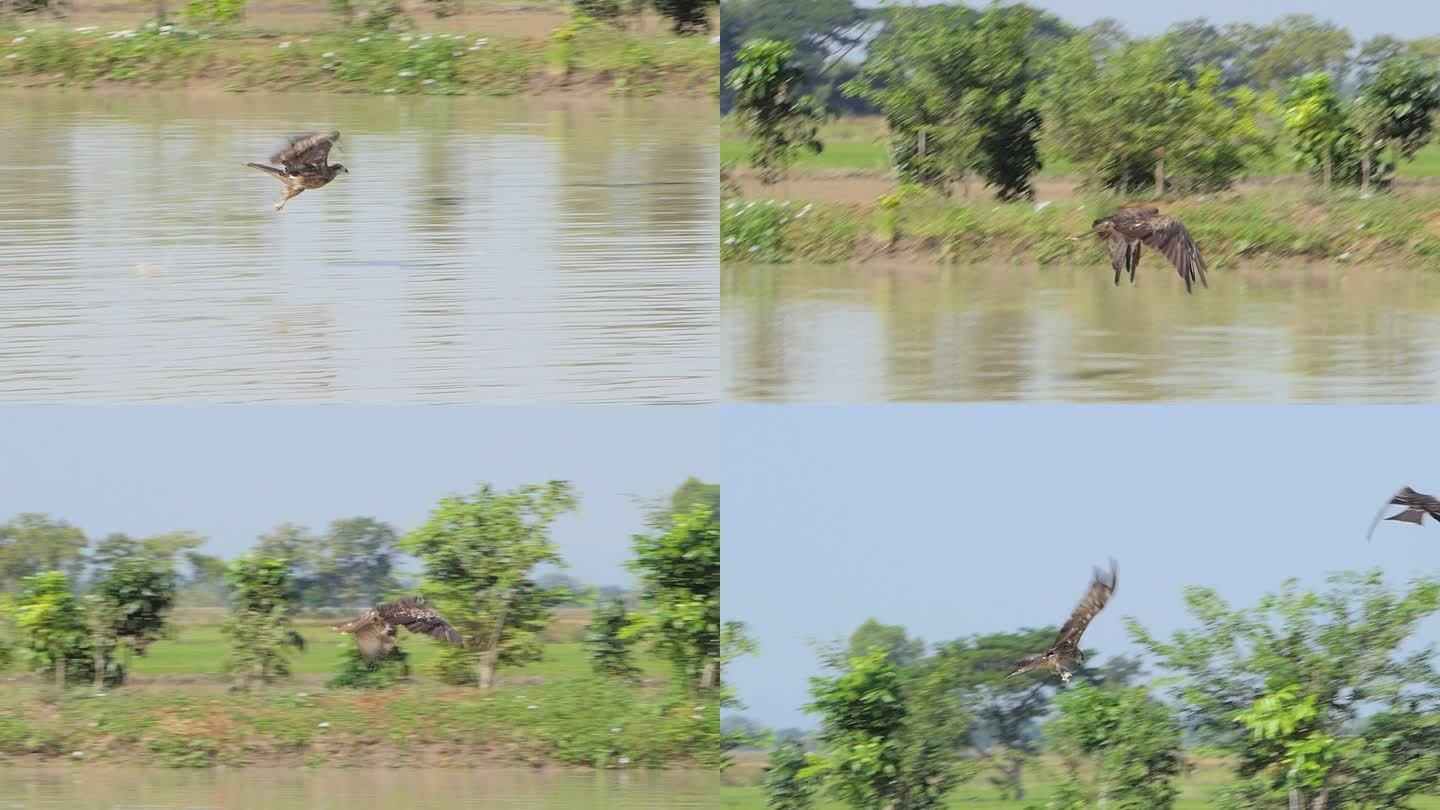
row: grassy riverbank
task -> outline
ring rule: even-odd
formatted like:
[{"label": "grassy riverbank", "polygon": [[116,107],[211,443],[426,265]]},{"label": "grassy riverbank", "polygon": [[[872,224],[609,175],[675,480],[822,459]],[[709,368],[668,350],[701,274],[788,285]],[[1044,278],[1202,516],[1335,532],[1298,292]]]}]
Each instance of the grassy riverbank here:
[{"label": "grassy riverbank", "polygon": [[679,37],[659,32],[630,31],[598,23],[566,23],[545,34],[520,36],[467,32],[404,33],[333,30],[301,35],[258,30],[211,30],[180,25],[160,27],[152,23],[112,28],[23,22],[0,26],[0,85],[27,87],[123,85],[162,87],[202,85],[228,90],[309,90],[334,92],[507,95],[575,90],[651,95],[661,92],[703,96],[717,91],[718,49],[706,36]]},{"label": "grassy riverbank", "polygon": [[[958,787],[946,797],[945,808],[982,808],[986,810],[1023,810],[1030,807],[1043,807],[1059,786],[1064,774],[1063,762],[1051,755],[1042,755],[1027,766],[1025,782],[1026,798],[1021,800],[1004,797],[1000,787],[986,779],[993,774],[984,773]],[[1225,760],[1211,757],[1193,757],[1190,762],[1190,769],[1175,781],[1179,791],[1173,810],[1203,810],[1214,806],[1214,797],[1217,790],[1232,781],[1232,768]],[[737,765],[726,773],[720,791],[720,807],[730,810],[762,810],[766,807],[764,791],[759,785],[763,777],[764,755],[756,752],[745,752],[737,755]],[[1416,799],[1411,805],[1414,810],[1440,810],[1440,795]],[[844,810],[844,803],[822,798],[815,805],[818,810]]]},{"label": "grassy riverbank", "polygon": [[[1092,240],[1070,241],[1064,237],[1081,231],[1123,201],[1098,196],[1038,206],[1030,203],[999,204],[984,198],[966,202],[917,189],[883,195],[871,205],[730,197],[721,206],[722,261],[760,263],[866,261],[908,254],[932,257],[938,261],[1014,260],[1030,263],[1109,263],[1103,249]],[[1319,260],[1370,266],[1404,265],[1440,269],[1440,218],[1432,200],[1388,195],[1362,199],[1357,195],[1328,196],[1295,189],[1165,202],[1165,210],[1182,218],[1213,267]]]},{"label": "grassy riverbank", "polygon": [[427,674],[438,644],[422,637],[401,638],[413,671],[411,679],[377,691],[328,689],[324,683],[339,669],[346,639],[327,629],[332,620],[313,618],[297,623],[307,647],[291,659],[294,675],[273,686],[235,693],[220,668],[228,649],[215,623],[200,615],[177,621],[173,637],[157,643],[145,657],[133,660],[129,683],[99,695],[79,686],[62,694],[36,677],[12,668],[0,689],[0,763],[69,762],[178,767],[221,765],[378,767],[427,766],[433,767],[519,764],[594,767],[712,767],[719,761],[718,707],[674,694],[663,661],[640,656],[641,682],[631,685],[594,677],[579,639],[589,611],[562,609],[545,633],[545,659],[522,667],[501,669],[495,690],[444,686]]}]

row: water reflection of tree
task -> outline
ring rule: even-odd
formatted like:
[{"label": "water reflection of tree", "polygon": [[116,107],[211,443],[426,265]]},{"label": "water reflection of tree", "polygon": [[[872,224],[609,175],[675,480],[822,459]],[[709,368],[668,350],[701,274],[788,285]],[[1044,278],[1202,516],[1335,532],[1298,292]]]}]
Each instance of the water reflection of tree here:
[{"label": "water reflection of tree", "polygon": [[[741,398],[770,398],[798,381],[787,378],[785,331],[816,329],[835,298],[864,301],[884,332],[884,366],[875,370],[849,364],[850,357],[822,355],[821,367],[804,372],[823,379],[845,373],[863,397],[872,374],[887,398],[1003,401],[1023,398],[1146,401],[1197,398],[1256,400],[1386,397],[1425,398],[1433,394],[1434,319],[1424,316],[1440,308],[1440,283],[1418,273],[1384,274],[1366,268],[1344,272],[1326,268],[1219,271],[1211,289],[1188,297],[1167,273],[1150,272],[1136,288],[1111,286],[1108,275],[1088,268],[1037,268],[1008,265],[974,265],[941,270],[926,267],[888,268],[787,267],[777,271],[726,269],[747,283],[726,285],[725,296],[756,296],[742,305],[748,318],[737,363]],[[766,284],[765,273],[783,273],[784,285]]]}]

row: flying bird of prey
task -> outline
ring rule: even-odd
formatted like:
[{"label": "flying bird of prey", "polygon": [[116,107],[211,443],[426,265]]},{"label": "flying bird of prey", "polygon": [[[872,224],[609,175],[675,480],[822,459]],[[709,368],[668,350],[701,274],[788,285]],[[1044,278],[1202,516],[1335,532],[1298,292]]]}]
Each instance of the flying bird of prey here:
[{"label": "flying bird of prey", "polygon": [[1065,667],[1066,663],[1084,662],[1085,658],[1080,646],[1081,637],[1090,622],[1105,606],[1113,594],[1118,582],[1118,572],[1115,562],[1111,560],[1108,582],[1100,568],[1095,569],[1091,585],[1059,632],[1054,643],[1042,653],[1017,662],[1016,667],[1007,677],[1013,676],[1032,669],[1047,669],[1058,674],[1062,682],[1068,684],[1072,674]]},{"label": "flying bird of prey", "polygon": [[462,637],[441,615],[426,606],[422,596],[407,596],[379,604],[363,612],[360,616],[342,625],[332,626],[331,630],[353,634],[359,650],[367,660],[376,660],[395,649],[395,638],[398,627],[405,627],[408,631],[455,643],[462,643]]},{"label": "flying bird of prey", "polygon": [[1130,282],[1134,284],[1142,246],[1148,246],[1162,253],[1175,268],[1184,281],[1189,294],[1198,275],[1199,283],[1208,288],[1206,265],[1188,230],[1174,217],[1161,214],[1156,207],[1123,207],[1109,216],[1095,221],[1090,231],[1070,237],[1072,241],[1095,235],[1106,242],[1115,273],[1114,284],[1119,286],[1122,270],[1128,271]]},{"label": "flying bird of prey", "polygon": [[288,146],[270,157],[270,162],[280,164],[284,168],[279,168],[249,161],[243,165],[265,172],[280,181],[285,185],[281,198],[274,206],[277,212],[282,210],[286,202],[308,189],[317,189],[326,185],[342,172],[349,174],[343,164],[328,164],[329,150],[339,141],[340,131],[332,131],[327,133],[314,133],[290,137]]},{"label": "flying bird of prey", "polygon": [[1368,542],[1385,511],[1389,506],[1396,505],[1406,507],[1402,511],[1385,519],[1412,523],[1423,526],[1423,517],[1427,515],[1440,522],[1440,499],[1426,494],[1420,493],[1407,486],[1397,492],[1377,513],[1367,533]]}]

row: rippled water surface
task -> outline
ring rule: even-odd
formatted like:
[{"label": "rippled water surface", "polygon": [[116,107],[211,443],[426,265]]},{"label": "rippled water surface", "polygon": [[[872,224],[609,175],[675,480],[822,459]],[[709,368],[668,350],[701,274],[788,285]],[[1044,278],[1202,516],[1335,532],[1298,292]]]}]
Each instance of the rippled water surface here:
[{"label": "rippled water surface", "polygon": [[1003,265],[935,269],[934,265],[725,267],[722,273],[723,362],[729,398],[751,401],[1165,401],[1170,400],[1440,402],[1440,275],[1422,271],[1324,267],[1211,271],[1210,288],[1187,297],[1178,278],[1152,264],[1135,286],[1112,287],[1109,265],[1042,269]]},{"label": "rippled water surface", "polygon": [[0,769],[0,808],[34,810],[281,810],[384,810],[502,808],[521,810],[568,810],[572,808],[598,808],[604,810],[693,810],[716,807],[716,778],[703,772],[556,774],[528,771],[478,771],[455,768],[303,769],[236,769],[189,771],[88,766],[68,769]]},{"label": "rippled water surface", "polygon": [[[0,401],[222,401],[475,402],[712,401],[718,397],[718,122],[713,100],[504,100],[303,95],[108,94],[33,90],[0,95]],[[326,188],[304,192],[277,215],[278,182],[240,163],[265,160],[290,132],[333,126],[344,133],[332,160],[352,169]]]}]

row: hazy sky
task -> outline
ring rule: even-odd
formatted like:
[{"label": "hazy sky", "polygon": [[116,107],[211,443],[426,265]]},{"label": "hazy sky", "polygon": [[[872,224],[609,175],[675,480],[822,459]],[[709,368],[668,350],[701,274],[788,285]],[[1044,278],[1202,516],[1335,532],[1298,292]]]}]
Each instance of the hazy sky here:
[{"label": "hazy sky", "polygon": [[[1322,588],[1328,572],[1381,567],[1392,586],[1420,574],[1440,575],[1440,526],[1382,523],[1368,545],[1363,535],[1377,508],[1402,485],[1440,492],[1440,408],[1371,406],[1003,406],[730,406],[725,409],[725,523],[722,604],[726,618],[747,621],[760,643],[760,655],[735,662],[729,673],[750,716],[772,725],[814,727],[801,708],[807,700],[807,676],[821,673],[809,637],[824,641],[845,637],[867,618],[903,625],[930,643],[972,634],[1062,623],[1087,587],[1093,566],[1117,559],[1120,582],[1114,599],[1086,633],[1087,646],[1107,655],[1132,651],[1120,620],[1129,614],[1162,634],[1188,624],[1181,589],[1190,583],[1215,587],[1231,604],[1248,606],[1292,576]],[[1424,625],[1425,638],[1440,642],[1440,620]]]},{"label": "hazy sky", "polygon": [[389,522],[402,532],[421,523],[443,495],[471,492],[482,481],[503,488],[555,479],[571,480],[580,495],[580,511],[559,518],[553,532],[573,575],[593,584],[624,584],[632,581],[624,566],[632,534],[645,531],[643,506],[630,498],[664,496],[691,474],[714,482],[718,474],[717,418],[712,409],[680,406],[484,407],[416,406],[247,406],[3,407],[0,416],[0,521],[25,511],[47,513],[77,525],[93,538],[116,531],[138,536],[188,529],[211,538],[207,551],[232,557],[250,547],[257,536],[288,520],[319,530],[338,517],[368,516]]},{"label": "hazy sky", "polygon": [[[1105,0],[1098,2],[1083,0],[1030,0],[1030,4],[1047,11],[1072,24],[1083,27],[1103,17],[1118,18],[1132,35],[1149,36],[1161,34],[1175,22],[1204,17],[1217,24],[1244,22],[1264,24],[1289,14],[1306,14],[1341,25],[1349,30],[1358,43],[1378,34],[1388,34],[1406,39],[1440,35],[1440,4],[1387,0],[1359,4],[1329,0],[1311,0],[1305,3],[1259,3],[1240,0],[1219,0],[1202,5],[1183,5],[1136,0]],[[879,0],[857,0],[858,5],[867,7],[883,5]],[[967,5],[982,9],[986,3],[972,0]]]}]

